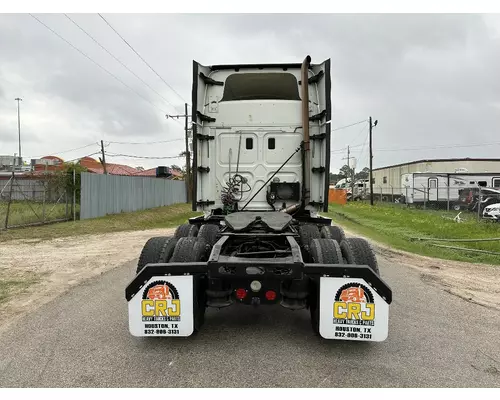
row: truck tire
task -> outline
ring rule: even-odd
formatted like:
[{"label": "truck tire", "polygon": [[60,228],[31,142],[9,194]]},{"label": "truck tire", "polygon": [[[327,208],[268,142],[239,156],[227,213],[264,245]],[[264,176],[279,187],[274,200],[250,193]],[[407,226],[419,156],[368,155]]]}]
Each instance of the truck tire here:
[{"label": "truck tire", "polygon": [[[205,261],[207,252],[207,244],[204,238],[198,237],[184,237],[179,239],[172,256],[170,262],[198,262]],[[197,277],[195,281],[193,289],[195,291],[193,300],[194,324],[194,332],[198,332],[204,323],[206,307],[206,282],[203,277]]]},{"label": "truck tire", "polygon": [[339,226],[334,225],[330,226],[323,226],[320,231],[322,239],[323,238],[331,239],[335,240],[339,243],[341,243],[341,241],[345,239],[345,235],[344,230]]},{"label": "truck tire", "polygon": [[368,265],[376,274],[376,275],[380,276],[378,264],[375,253],[372,248],[368,241],[362,238],[346,238],[343,242],[344,251],[343,256],[347,259],[350,253],[352,256],[352,261],[348,264],[364,265]]},{"label": "truck tire", "polygon": [[175,247],[177,243],[178,239],[174,238],[175,237],[170,237],[165,243],[160,254],[160,256],[158,262],[161,263],[168,263],[170,260],[173,254]]},{"label": "truck tire", "polygon": [[171,244],[170,243],[176,240],[171,237],[153,237],[148,240],[144,246],[141,252],[138,262],[136,273],[137,274],[143,269],[145,265],[149,263],[168,262],[168,258],[172,255],[173,247],[175,247],[175,243]]},{"label": "truck tire", "polygon": [[332,239],[324,238],[319,239],[312,239],[310,246],[310,252],[313,263],[324,264],[343,264],[342,252],[339,244],[336,240]]},{"label": "truck tire", "polygon": [[220,230],[219,226],[214,224],[206,224],[202,225],[198,232],[198,233],[197,237],[205,239],[205,240],[210,247],[214,247],[213,246],[217,241],[218,240],[217,236]]},{"label": "truck tire", "polygon": [[311,241],[312,240],[321,238],[321,235],[319,230],[317,226],[308,224],[307,225],[303,225],[299,226],[298,231],[300,239],[300,244],[302,247],[309,246]]},{"label": "truck tire", "polygon": [[172,256],[170,260],[171,263],[182,262],[180,263],[194,262],[198,262],[205,261],[206,256],[207,252],[207,244],[204,238],[190,237],[183,237],[178,240],[176,245]]},{"label": "truck tire", "polygon": [[342,254],[342,257],[345,264],[356,264],[353,251],[352,251],[351,247],[348,242],[347,243],[345,239],[340,242],[340,246]]},{"label": "truck tire", "polygon": [[[311,254],[313,263],[326,264],[344,264],[340,246],[338,242],[332,239],[320,238],[322,239],[313,239],[311,242]],[[317,335],[319,335],[319,280],[317,283],[313,283],[310,293],[309,307],[313,332]]]},{"label": "truck tire", "polygon": [[174,236],[177,240],[183,237],[196,237],[198,233],[198,229],[197,225],[191,224],[185,224],[178,226],[175,232]]}]

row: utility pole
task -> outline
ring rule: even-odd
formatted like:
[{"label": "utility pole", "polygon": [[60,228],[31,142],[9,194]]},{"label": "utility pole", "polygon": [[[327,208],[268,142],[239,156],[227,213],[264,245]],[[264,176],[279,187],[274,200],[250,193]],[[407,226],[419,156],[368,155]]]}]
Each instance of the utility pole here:
[{"label": "utility pole", "polygon": [[100,158],[100,160],[103,166],[104,172],[104,174],[108,175],[107,174],[107,169],[106,165],[105,154],[103,140],[101,140],[101,148],[102,158]]},{"label": "utility pole", "polygon": [[[350,157],[350,147],[348,144],[347,149],[347,157],[341,158],[343,159],[347,159],[348,174],[348,178],[350,174],[351,176],[350,160],[352,158],[356,158],[354,157]],[[352,175],[351,178],[352,179],[353,179]],[[354,171],[354,168],[353,169]]]},{"label": "utility pole", "polygon": [[373,125],[372,122],[372,118],[370,115],[369,120],[369,167],[370,171],[369,175],[370,183],[370,204],[372,207],[374,203],[373,186],[373,179],[372,172],[373,170],[372,165],[373,158],[372,137],[372,128],[376,126],[378,122],[378,120],[377,119]]},{"label": "utility pole", "polygon": [[189,203],[191,199],[191,160],[189,148],[189,139],[188,135],[189,131],[188,125],[189,127],[188,121],[189,117],[188,112],[188,105],[189,104],[185,103],[185,115],[166,115],[166,118],[174,118],[178,119],[181,118],[185,118],[185,147],[186,169],[186,177],[185,181],[186,185],[186,198]]},{"label": "utility pole", "polygon": [[18,121],[18,127],[19,153],[19,165],[21,166],[22,159],[21,148],[21,141],[20,122],[20,101],[22,101],[22,98],[15,98],[15,101],[17,101]]},{"label": "utility pole", "polygon": [[192,183],[191,176],[191,166],[188,135],[188,105],[189,104],[185,103],[185,141],[186,163],[187,185],[187,194],[186,198],[188,202],[191,200],[191,187]]},{"label": "utility pole", "polygon": [[350,183],[346,181],[346,187],[350,186],[352,195],[354,196],[354,168],[352,168],[352,172],[351,173],[350,163],[350,159],[356,157],[350,157],[350,147],[348,144],[347,149],[347,156],[346,158],[344,157],[343,159],[347,159],[347,164],[348,170],[347,175],[347,179],[351,178],[351,182]]}]

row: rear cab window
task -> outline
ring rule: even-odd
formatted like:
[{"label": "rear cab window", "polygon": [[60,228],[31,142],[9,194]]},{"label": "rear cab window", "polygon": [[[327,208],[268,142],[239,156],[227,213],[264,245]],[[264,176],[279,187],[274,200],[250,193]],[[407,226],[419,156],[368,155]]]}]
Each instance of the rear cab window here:
[{"label": "rear cab window", "polygon": [[285,100],[300,101],[298,82],[296,78],[293,74],[284,72],[278,72],[274,73],[239,73],[228,76],[225,82],[223,96],[220,102],[231,101],[258,100]]}]

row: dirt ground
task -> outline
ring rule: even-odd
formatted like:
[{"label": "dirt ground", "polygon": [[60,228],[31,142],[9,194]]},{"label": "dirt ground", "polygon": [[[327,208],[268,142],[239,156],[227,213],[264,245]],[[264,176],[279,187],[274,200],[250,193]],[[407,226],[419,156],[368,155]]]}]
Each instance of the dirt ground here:
[{"label": "dirt ground", "polygon": [[48,241],[29,240],[5,242],[0,244],[0,278],[21,280],[24,278],[32,281],[35,276],[39,278],[39,283],[22,288],[16,288],[17,294],[9,300],[0,304],[0,332],[17,319],[27,312],[32,312],[38,307],[48,302],[66,291],[88,279],[120,266],[129,261],[137,259],[144,244],[151,236],[167,236],[173,234],[174,229],[159,229],[154,230],[123,232],[95,235],[87,235],[55,239]]},{"label": "dirt ground", "polygon": [[[28,240],[2,243],[0,250],[0,278],[32,279],[37,275],[39,282],[25,288],[21,288],[18,294],[9,300],[0,304],[0,332],[27,312],[32,312],[37,308],[82,282],[119,266],[138,257],[144,243],[152,236],[165,236],[173,234],[174,229],[160,229],[143,231],[125,232],[54,239],[49,241]],[[500,267],[487,265],[442,260],[419,256],[399,251],[374,243],[374,247],[382,263],[385,261],[420,270],[423,282],[439,286],[448,292],[469,301],[494,309],[500,310]]]},{"label": "dirt ground", "polygon": [[[457,296],[467,301],[481,305],[493,309],[500,310],[500,266],[445,260],[417,255],[415,254],[393,249],[387,246],[374,242],[370,240],[377,255],[391,263],[397,264],[415,269],[421,272],[420,276],[423,281],[429,284],[442,287],[446,292]],[[345,231],[348,236],[360,236],[360,235]]]}]

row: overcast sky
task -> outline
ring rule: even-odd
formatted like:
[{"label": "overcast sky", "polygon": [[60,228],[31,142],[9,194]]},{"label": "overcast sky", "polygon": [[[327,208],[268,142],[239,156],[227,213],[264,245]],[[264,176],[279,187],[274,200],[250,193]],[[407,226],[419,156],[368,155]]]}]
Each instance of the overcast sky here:
[{"label": "overcast sky", "polygon": [[[96,145],[65,153],[60,151],[87,145],[100,140],[128,142],[160,141],[183,138],[183,125],[164,119],[164,113],[183,113],[184,101],[190,102],[193,58],[203,64],[289,62],[301,62],[308,53],[316,64],[330,57],[332,64],[332,88],[333,128],[363,120],[371,115],[380,122],[374,130],[374,167],[426,158],[469,157],[500,157],[500,15],[494,15],[301,15],[156,15],[112,14],[104,16],[180,96],[159,79],[96,14],[73,14],[69,16],[160,94],[154,93],[104,51],[62,14],[35,14],[45,23],[133,89],[137,94],[110,76],[28,15],[4,15],[0,16],[0,155],[18,152],[16,97],[22,97],[21,110],[22,153],[24,158],[56,154],[68,160],[99,151]],[[332,172],[336,172],[345,162],[346,151],[339,152],[349,144],[360,168],[368,164],[367,123],[334,132],[332,139]],[[124,145],[112,143],[106,148],[109,153],[145,156],[177,156],[183,149],[183,140],[167,143],[144,145]],[[182,160],[142,160],[110,156],[109,161],[152,167],[159,165],[182,164]]]}]

